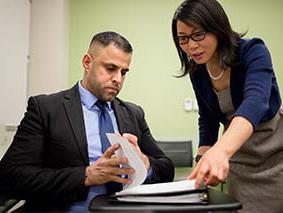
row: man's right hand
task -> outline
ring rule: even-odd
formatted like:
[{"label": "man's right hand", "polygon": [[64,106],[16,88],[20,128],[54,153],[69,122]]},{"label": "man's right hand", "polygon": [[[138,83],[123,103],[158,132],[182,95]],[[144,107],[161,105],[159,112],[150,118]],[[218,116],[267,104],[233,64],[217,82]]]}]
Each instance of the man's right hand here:
[{"label": "man's right hand", "polygon": [[85,175],[86,175],[85,184],[87,186],[97,185],[104,184],[110,182],[116,182],[124,184],[129,184],[133,181],[127,178],[123,178],[118,175],[127,175],[132,174],[134,173],[134,169],[130,168],[120,168],[120,165],[128,162],[127,158],[123,157],[121,158],[117,158],[114,156],[114,152],[120,148],[120,144],[114,144],[105,151],[104,155],[100,158],[93,164],[92,164],[86,168]]}]

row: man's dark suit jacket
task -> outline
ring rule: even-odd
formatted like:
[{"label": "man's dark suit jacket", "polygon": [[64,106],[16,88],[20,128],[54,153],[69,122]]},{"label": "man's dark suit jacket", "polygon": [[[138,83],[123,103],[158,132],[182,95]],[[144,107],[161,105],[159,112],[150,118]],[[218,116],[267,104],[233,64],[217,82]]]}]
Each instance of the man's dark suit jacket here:
[{"label": "man's dark suit jacket", "polygon": [[[26,205],[35,209],[41,206],[42,210],[48,206],[49,209],[60,206],[64,206],[71,202],[85,199],[89,188],[84,186],[84,175],[85,169],[89,164],[86,134],[80,97],[78,89],[78,83],[73,88],[55,94],[38,96],[29,98],[27,111],[19,126],[11,146],[10,147],[0,163],[0,180],[4,191],[8,192],[13,196],[26,200]],[[141,107],[133,104],[124,102],[117,98],[112,102],[120,133],[130,133],[138,136],[138,143],[142,152],[148,156],[154,173],[151,182],[168,182],[173,180],[174,174],[174,168],[170,159],[160,150],[150,132],[150,130],[144,118],[144,113]]]}]

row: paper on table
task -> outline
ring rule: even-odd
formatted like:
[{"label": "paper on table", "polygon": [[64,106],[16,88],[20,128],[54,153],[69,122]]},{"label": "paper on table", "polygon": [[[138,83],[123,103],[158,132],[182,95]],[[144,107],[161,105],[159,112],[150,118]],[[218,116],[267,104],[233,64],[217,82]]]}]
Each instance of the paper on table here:
[{"label": "paper on table", "polygon": [[146,178],[147,174],[147,170],[142,160],[138,155],[130,143],[127,139],[120,136],[121,135],[111,133],[107,133],[108,140],[109,140],[111,145],[112,145],[116,143],[120,144],[121,148],[120,149],[116,151],[115,155],[118,157],[125,157],[129,160],[127,165],[121,165],[124,167],[130,167],[134,169],[135,171],[132,175],[128,175],[129,179],[131,179],[132,183],[128,185],[124,185],[123,189],[130,189],[135,187],[143,183]]},{"label": "paper on table", "polygon": [[138,196],[134,195],[118,197],[116,199],[120,201],[140,203],[155,203],[174,204],[187,204],[191,203],[198,204],[206,204],[207,202],[207,194],[204,192],[199,192],[197,193],[188,193],[179,195],[153,196]]},{"label": "paper on table", "polygon": [[182,192],[191,191],[192,191],[196,190],[195,185],[195,180],[184,180],[182,181],[178,181],[165,183],[147,184],[137,186],[134,188],[124,190],[120,192],[118,192],[114,195],[120,196],[137,195],[157,195]]}]

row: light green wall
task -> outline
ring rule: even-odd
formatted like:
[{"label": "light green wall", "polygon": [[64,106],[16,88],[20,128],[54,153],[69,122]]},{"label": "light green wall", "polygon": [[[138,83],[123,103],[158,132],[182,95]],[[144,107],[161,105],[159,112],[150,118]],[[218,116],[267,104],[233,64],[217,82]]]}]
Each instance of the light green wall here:
[{"label": "light green wall", "polygon": [[[194,96],[190,82],[187,78],[177,79],[171,76],[177,74],[180,67],[179,62],[175,48],[171,38],[171,20],[176,7],[183,1],[177,0],[70,0],[70,85],[74,84],[82,75],[81,59],[86,50],[93,35],[98,32],[108,30],[117,31],[126,37],[131,43],[134,49],[134,54],[128,75],[122,91],[118,97],[140,104],[144,109],[146,113],[146,118],[155,138],[188,138],[193,140],[196,146],[198,137],[197,112],[185,112],[183,108],[183,103],[185,98],[194,98]],[[283,67],[282,57],[279,51],[283,49],[282,41],[278,38],[283,35],[283,29],[281,26],[283,4],[281,0],[220,0],[230,19],[232,25],[236,31],[242,31],[249,30],[248,36],[255,36],[262,37],[266,42],[272,54],[274,65],[280,86],[283,82],[283,75],[281,71]]]}]

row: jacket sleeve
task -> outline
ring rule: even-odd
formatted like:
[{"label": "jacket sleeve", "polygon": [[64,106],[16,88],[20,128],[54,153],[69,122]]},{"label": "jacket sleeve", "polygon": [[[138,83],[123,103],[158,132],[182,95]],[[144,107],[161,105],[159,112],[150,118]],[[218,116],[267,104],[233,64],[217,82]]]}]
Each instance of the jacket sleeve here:
[{"label": "jacket sleeve", "polygon": [[244,117],[249,120],[254,127],[260,122],[270,108],[270,102],[273,88],[274,84],[275,78],[272,65],[271,57],[267,48],[262,40],[256,38],[250,40],[243,45],[241,52],[241,62],[246,73],[244,85],[244,94],[243,101],[237,109],[233,116],[240,116]]},{"label": "jacket sleeve", "polygon": [[85,167],[69,167],[61,169],[57,169],[45,167],[44,163],[44,156],[47,146],[46,142],[47,138],[46,133],[47,130],[42,120],[39,106],[36,98],[31,97],[28,102],[27,112],[25,114],[17,130],[16,134],[10,147],[4,156],[0,163],[0,169],[1,183],[9,187],[10,191],[14,191],[13,196],[23,199],[57,201],[70,201],[83,199],[87,193],[87,189],[84,185],[84,178],[83,176]]}]

